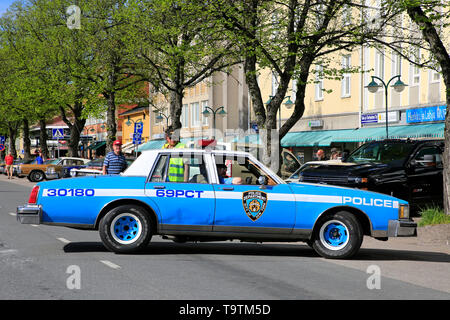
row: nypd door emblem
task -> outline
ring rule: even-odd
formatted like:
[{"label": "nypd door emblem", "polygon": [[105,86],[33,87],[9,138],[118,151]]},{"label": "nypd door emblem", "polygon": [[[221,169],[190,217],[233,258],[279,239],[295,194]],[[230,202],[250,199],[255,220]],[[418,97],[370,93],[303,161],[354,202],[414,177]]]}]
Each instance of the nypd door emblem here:
[{"label": "nypd door emblem", "polygon": [[245,211],[248,216],[252,221],[256,221],[264,212],[266,208],[267,202],[267,195],[265,192],[257,191],[247,191],[243,193],[243,206]]}]

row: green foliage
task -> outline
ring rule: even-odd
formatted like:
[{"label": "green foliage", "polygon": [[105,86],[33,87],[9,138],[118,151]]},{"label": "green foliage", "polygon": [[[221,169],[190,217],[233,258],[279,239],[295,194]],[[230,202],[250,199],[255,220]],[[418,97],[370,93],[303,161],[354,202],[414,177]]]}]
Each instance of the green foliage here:
[{"label": "green foliage", "polygon": [[450,215],[445,214],[442,208],[436,207],[430,207],[423,209],[420,213],[421,217],[422,217],[418,224],[418,226],[422,227],[428,225],[446,224],[450,224]]}]

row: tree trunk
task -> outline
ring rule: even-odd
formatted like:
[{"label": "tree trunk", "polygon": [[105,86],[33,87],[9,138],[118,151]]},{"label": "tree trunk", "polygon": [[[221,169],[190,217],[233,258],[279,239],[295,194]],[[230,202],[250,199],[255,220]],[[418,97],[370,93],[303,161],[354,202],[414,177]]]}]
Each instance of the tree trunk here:
[{"label": "tree trunk", "polygon": [[444,82],[446,86],[446,100],[447,108],[446,113],[444,134],[445,144],[443,156],[443,186],[444,192],[443,199],[444,209],[445,213],[450,215],[450,115],[449,111],[450,105],[450,56],[440,38],[439,35],[430,18],[428,18],[420,6],[407,7],[408,16],[420,27],[423,36],[433,50],[433,55],[440,65]]},{"label": "tree trunk", "polygon": [[17,133],[17,124],[13,123],[12,125],[8,124],[9,138],[9,152],[16,160],[17,156],[17,152],[15,144]]},{"label": "tree trunk", "polygon": [[112,151],[112,144],[116,139],[117,130],[116,117],[115,93],[114,92],[110,92],[106,95],[107,101],[107,134],[106,149],[106,153]]},{"label": "tree trunk", "polygon": [[23,131],[24,151],[24,159],[26,160],[31,159],[31,143],[29,135],[29,123],[27,118],[24,118],[23,121]]},{"label": "tree trunk", "polygon": [[48,138],[46,126],[46,122],[45,118],[41,118],[39,121],[40,127],[40,150],[44,159],[48,159],[49,155],[49,153],[47,143]]},{"label": "tree trunk", "polygon": [[170,108],[169,112],[170,112],[171,125],[169,126],[169,130],[178,132],[178,135],[182,127],[182,124],[180,118],[181,118],[183,103],[183,95],[184,97],[183,88],[179,85],[177,85],[175,89],[176,90],[170,91]]}]

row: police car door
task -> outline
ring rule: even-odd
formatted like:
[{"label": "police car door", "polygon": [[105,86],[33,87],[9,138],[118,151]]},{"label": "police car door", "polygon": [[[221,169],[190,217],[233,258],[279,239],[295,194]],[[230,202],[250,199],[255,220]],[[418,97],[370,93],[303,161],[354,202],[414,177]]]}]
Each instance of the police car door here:
[{"label": "police car door", "polygon": [[197,154],[178,152],[180,153],[161,153],[158,158],[146,184],[145,193],[152,201],[156,205],[159,212],[160,220],[159,226],[161,231],[212,231],[214,208],[214,194],[212,186],[209,182],[209,177],[207,173],[203,155]]},{"label": "police car door", "polygon": [[[290,234],[295,223],[296,205],[294,196],[288,184],[279,184],[262,168],[246,156],[229,156],[215,155],[215,167],[225,164],[227,168],[227,178],[214,185],[216,200],[215,218],[213,231],[252,234]],[[262,176],[267,180],[267,185],[261,185],[257,179]]]}]

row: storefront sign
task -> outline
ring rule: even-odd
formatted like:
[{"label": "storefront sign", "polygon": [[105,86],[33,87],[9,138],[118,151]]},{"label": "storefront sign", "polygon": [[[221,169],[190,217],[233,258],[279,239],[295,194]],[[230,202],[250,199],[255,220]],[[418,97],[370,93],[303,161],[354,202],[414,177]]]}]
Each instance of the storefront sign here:
[{"label": "storefront sign", "polygon": [[440,106],[435,106],[423,108],[415,109],[411,109],[406,111],[406,123],[431,122],[436,121],[441,121],[445,120],[446,108],[445,104]]},{"label": "storefront sign", "polygon": [[[361,116],[361,124],[367,124],[374,123],[372,124],[381,123],[385,123],[386,121],[386,116],[385,112],[379,112],[381,113],[377,113],[363,114]],[[389,123],[394,122],[398,122],[399,120],[399,111],[392,111],[388,112],[388,117]]]}]

